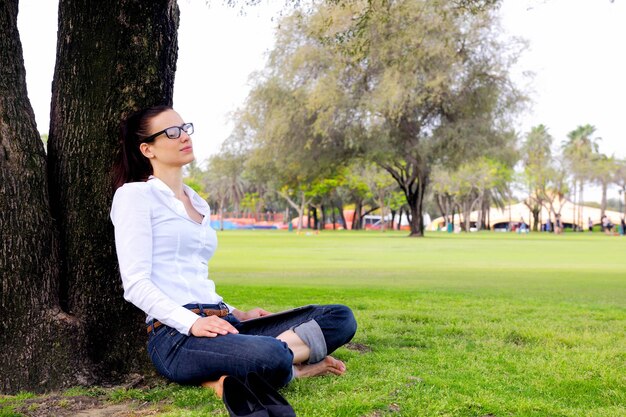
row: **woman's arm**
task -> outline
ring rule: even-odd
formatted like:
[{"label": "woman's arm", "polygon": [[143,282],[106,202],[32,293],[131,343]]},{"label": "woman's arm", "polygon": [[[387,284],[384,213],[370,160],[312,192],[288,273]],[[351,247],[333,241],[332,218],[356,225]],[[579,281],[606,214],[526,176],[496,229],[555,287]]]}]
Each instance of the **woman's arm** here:
[{"label": "woman's arm", "polygon": [[231,312],[238,320],[243,321],[254,318],[265,316],[273,313],[271,313],[259,307],[253,309],[246,312],[236,309]]}]

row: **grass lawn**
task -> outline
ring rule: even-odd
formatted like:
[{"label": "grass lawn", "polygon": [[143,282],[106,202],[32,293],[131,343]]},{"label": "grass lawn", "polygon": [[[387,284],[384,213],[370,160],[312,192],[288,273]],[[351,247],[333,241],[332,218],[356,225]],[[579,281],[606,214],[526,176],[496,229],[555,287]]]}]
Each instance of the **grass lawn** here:
[{"label": "grass lawn", "polygon": [[[231,231],[219,233],[220,248],[211,263],[211,276],[225,300],[241,309],[261,306],[272,311],[309,303],[343,303],[353,308],[360,327],[351,345],[336,352],[335,356],[345,361],[349,370],[343,377],[323,377],[295,381],[282,391],[300,416],[626,416],[626,238],[585,233],[556,236],[534,233],[523,235],[500,233],[459,234],[433,233],[422,239],[406,239],[406,232],[328,232],[298,235],[283,231]],[[206,390],[169,384],[146,390],[108,390],[105,397],[114,403],[130,399],[151,405],[157,414],[127,414],[183,417],[227,414],[221,402]],[[9,416],[21,397],[0,397],[0,416]],[[102,395],[102,390],[94,389],[85,394]]]}]

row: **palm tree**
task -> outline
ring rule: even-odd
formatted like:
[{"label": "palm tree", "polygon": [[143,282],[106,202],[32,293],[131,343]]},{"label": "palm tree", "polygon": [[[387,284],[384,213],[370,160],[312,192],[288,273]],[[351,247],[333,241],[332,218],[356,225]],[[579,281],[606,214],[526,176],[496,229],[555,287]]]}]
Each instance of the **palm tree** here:
[{"label": "palm tree", "polygon": [[598,141],[601,138],[591,138],[597,128],[589,124],[579,126],[568,134],[568,140],[563,142],[562,147],[564,156],[568,159],[570,169],[574,177],[574,193],[578,187],[578,196],[575,195],[574,202],[578,204],[578,212],[575,221],[579,230],[582,230],[582,209],[584,182],[589,178],[594,155],[598,153]]},{"label": "palm tree", "polygon": [[618,163],[614,156],[609,157],[603,154],[598,154],[594,159],[592,169],[591,171],[592,179],[601,186],[602,193],[601,204],[601,216],[603,216],[607,205],[607,191],[610,184],[617,182],[618,168]]},{"label": "palm tree", "polygon": [[626,159],[622,159],[620,160],[616,160],[615,165],[616,165],[616,169],[614,177],[614,182],[618,187],[620,197],[624,199],[622,208],[623,206],[622,217],[626,216]]}]

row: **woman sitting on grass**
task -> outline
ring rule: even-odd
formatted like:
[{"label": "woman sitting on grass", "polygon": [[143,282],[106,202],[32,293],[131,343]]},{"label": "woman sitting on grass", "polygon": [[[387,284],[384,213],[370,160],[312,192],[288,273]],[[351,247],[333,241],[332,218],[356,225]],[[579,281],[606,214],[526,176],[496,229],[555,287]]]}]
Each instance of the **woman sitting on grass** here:
[{"label": "woman sitting on grass", "polygon": [[126,119],[120,129],[120,156],[114,168],[115,194],[110,215],[115,227],[115,240],[125,298],[144,311],[149,338],[148,352],[157,370],[167,378],[180,383],[201,384],[215,388],[220,396],[224,377],[229,375],[243,378],[250,373],[256,373],[276,387],[284,386],[294,378],[327,374],[342,375],[346,369],[344,363],[328,355],[352,339],[356,331],[356,323],[351,309],[342,305],[307,306],[288,314],[267,317],[250,321],[271,314],[262,308],[242,311],[225,302],[216,292],[214,282],[208,278],[208,262],[217,247],[216,232],[210,227],[210,210],[208,204],[183,182],[183,167],[194,160],[192,142],[193,124],[187,123],[170,107],[160,106],[139,111]]}]

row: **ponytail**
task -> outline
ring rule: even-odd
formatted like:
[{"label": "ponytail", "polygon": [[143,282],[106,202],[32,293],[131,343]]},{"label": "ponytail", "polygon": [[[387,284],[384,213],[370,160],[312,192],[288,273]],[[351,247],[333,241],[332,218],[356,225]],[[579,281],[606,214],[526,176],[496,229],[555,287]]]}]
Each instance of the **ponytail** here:
[{"label": "ponytail", "polygon": [[119,132],[119,152],[113,167],[113,189],[116,190],[126,183],[135,182],[146,181],[153,172],[149,159],[144,156],[140,151],[139,146],[150,134],[148,127],[150,120],[165,111],[173,109],[169,106],[155,106],[135,112],[120,123]]}]

